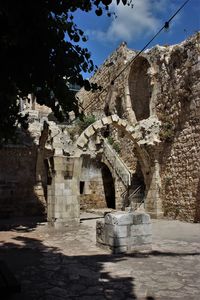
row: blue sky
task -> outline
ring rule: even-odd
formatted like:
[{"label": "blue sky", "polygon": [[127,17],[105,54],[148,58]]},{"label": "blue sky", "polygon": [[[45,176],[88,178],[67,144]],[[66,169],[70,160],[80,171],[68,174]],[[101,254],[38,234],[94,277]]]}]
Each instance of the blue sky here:
[{"label": "blue sky", "polygon": [[[105,13],[102,17],[97,17],[94,12],[86,13],[80,12],[80,11],[75,14],[75,21],[80,28],[83,29],[88,37],[88,41],[80,45],[88,48],[92,55],[92,59],[97,66],[100,66],[107,57],[118,47],[121,42],[126,41],[129,48],[138,50],[142,49],[145,45],[153,36],[186,0],[132,0],[133,6],[116,5],[116,1],[114,0],[110,8],[111,11],[115,12],[117,18],[111,17],[107,17]],[[162,31],[158,37],[153,41],[149,48],[157,44],[164,45],[168,44],[169,45],[179,43],[200,29],[200,0],[190,0],[180,12],[175,17],[170,24],[170,28],[166,31]],[[91,75],[86,74],[85,77],[90,77]]]}]

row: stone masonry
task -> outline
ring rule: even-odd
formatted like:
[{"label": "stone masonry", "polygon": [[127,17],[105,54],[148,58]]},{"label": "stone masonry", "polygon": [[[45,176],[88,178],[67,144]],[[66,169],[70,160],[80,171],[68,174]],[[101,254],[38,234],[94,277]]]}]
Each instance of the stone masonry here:
[{"label": "stone masonry", "polygon": [[[145,212],[156,218],[166,216],[171,218],[194,222],[200,222],[200,87],[199,78],[200,74],[199,45],[200,33],[197,33],[178,45],[168,46],[156,46],[137,56],[137,52],[127,48],[126,43],[122,43],[116,51],[108,58],[90,80],[104,87],[101,92],[88,92],[81,88],[77,95],[79,100],[80,108],[86,117],[94,115],[97,120],[81,133],[75,130],[76,122],[69,125],[61,124],[56,124],[56,120],[52,121],[52,113],[47,108],[36,105],[35,99],[32,94],[31,107],[25,105],[24,113],[29,112],[30,125],[27,132],[20,132],[17,144],[4,146],[0,151],[0,203],[1,215],[7,217],[14,215],[47,214],[47,218],[51,224],[75,223],[79,222],[80,201],[82,208],[93,207],[99,208],[108,207],[120,209],[122,205],[122,194],[126,193],[129,200],[132,193],[139,188],[143,199]],[[108,185],[112,186],[112,193],[105,189]],[[105,152],[111,146],[113,147],[109,154]],[[109,139],[114,141],[107,147]],[[97,164],[93,167],[92,161]],[[116,151],[114,145],[118,146]]]},{"label": "stone masonry", "polygon": [[152,231],[150,218],[148,214],[135,212],[117,212],[115,213],[110,213],[106,214],[104,221],[97,221],[96,228],[96,233],[97,245],[104,248],[109,249],[114,253],[131,253],[138,252],[151,251],[152,235]]},{"label": "stone masonry", "polygon": [[[91,93],[81,89],[77,96],[81,104],[82,111],[87,115],[95,115],[99,119],[115,114],[136,129],[139,123],[142,128],[143,139],[138,148],[133,139],[130,143],[127,134],[123,135],[120,128],[119,134],[113,133],[112,124],[110,124],[110,136],[116,140],[122,149],[120,155],[125,164],[129,155],[128,164],[134,178],[142,172],[145,187],[146,211],[154,217],[166,216],[183,220],[196,222],[200,222],[200,90],[199,78],[200,74],[199,45],[200,33],[198,32],[180,44],[169,46],[156,46],[146,51],[134,59],[137,53],[127,48],[126,44],[122,43],[118,49],[108,58],[90,81],[104,87],[102,92]],[[145,163],[141,153],[146,153],[149,158],[148,170],[144,168]],[[154,135],[152,117],[158,125],[158,134]],[[147,137],[147,132],[152,132],[153,140],[158,139],[152,145]],[[136,173],[135,164],[137,164],[141,172]],[[130,157],[130,148],[132,148]],[[131,155],[133,158],[131,163]]]}]

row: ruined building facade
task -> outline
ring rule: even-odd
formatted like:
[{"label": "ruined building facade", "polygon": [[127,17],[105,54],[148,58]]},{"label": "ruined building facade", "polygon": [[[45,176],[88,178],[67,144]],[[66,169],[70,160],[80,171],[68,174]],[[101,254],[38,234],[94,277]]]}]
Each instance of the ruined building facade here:
[{"label": "ruined building facade", "polygon": [[124,209],[128,206],[134,209],[141,207],[153,217],[167,217],[196,222],[200,222],[200,85],[199,80],[200,68],[199,33],[178,45],[161,47],[157,46],[137,56],[137,52],[129,50],[124,42],[104,63],[90,80],[103,87],[101,91],[89,92],[82,89],[77,93],[80,109],[88,120],[93,115],[93,122],[85,129],[79,130],[75,119],[71,124],[61,125],[49,118],[50,112],[43,107],[35,107],[33,98],[30,107],[25,107],[30,113],[30,121],[29,132],[21,134],[19,145],[10,145],[0,149],[0,207],[2,216],[46,213],[50,223],[74,221],[79,222],[80,209],[108,208],[115,209]]},{"label": "ruined building facade", "polygon": [[[198,33],[179,45],[161,47],[157,46],[143,53],[134,59],[137,53],[128,49],[124,43],[105,61],[91,80],[103,87],[103,91],[94,93],[81,90],[77,95],[84,113],[88,115],[95,114],[97,119],[115,114],[127,122],[128,126],[132,126],[135,137],[131,140],[130,135],[122,131],[118,125],[117,133],[110,125],[110,135],[118,142],[120,150],[120,157],[130,170],[132,177],[132,184],[139,179],[144,181],[145,191],[146,210],[153,214],[194,221],[200,221],[200,84],[199,80],[200,72],[200,37]],[[137,134],[139,129],[142,134]]]}]

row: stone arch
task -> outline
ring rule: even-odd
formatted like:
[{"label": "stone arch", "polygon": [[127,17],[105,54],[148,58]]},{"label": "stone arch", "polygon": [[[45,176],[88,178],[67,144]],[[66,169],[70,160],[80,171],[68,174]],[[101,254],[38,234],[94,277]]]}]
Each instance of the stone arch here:
[{"label": "stone arch", "polygon": [[146,181],[146,174],[150,174],[151,165],[150,158],[147,152],[146,151],[139,142],[140,137],[137,129],[133,126],[129,125],[127,121],[123,119],[119,118],[119,116],[117,115],[110,115],[112,116],[105,117],[95,122],[85,129],[85,130],[79,137],[75,144],[75,149],[79,148],[77,149],[79,150],[75,150],[75,154],[76,156],[80,156],[87,148],[87,146],[91,138],[96,134],[102,129],[111,124],[115,127],[124,131],[130,138],[134,143],[135,144],[135,148],[136,154],[140,162],[142,170],[145,179]]},{"label": "stone arch", "polygon": [[151,78],[149,72],[151,66],[147,59],[145,57],[139,56],[134,62],[131,67],[128,80],[128,85],[132,110],[134,111],[137,121],[139,121],[143,119],[147,119],[150,115],[150,104],[152,92]]},{"label": "stone arch", "polygon": [[94,158],[89,155],[82,155],[81,160],[81,169],[79,177],[79,192],[80,208],[83,210],[88,209],[99,209],[110,208],[114,209],[116,207],[115,194],[115,177],[109,165],[102,161],[101,157]]},{"label": "stone arch", "polygon": [[146,205],[145,206],[145,210],[150,213],[152,217],[163,217],[162,202],[160,198],[160,169],[158,160],[156,159],[157,155],[153,155],[151,158],[145,148],[145,144],[153,146],[159,141],[154,133],[150,136],[148,136],[149,130],[145,131],[144,122],[137,123],[132,126],[125,120],[118,117],[118,115],[110,115],[112,116],[105,117],[95,122],[85,129],[85,130],[79,137],[74,145],[74,157],[79,158],[85,153],[85,154],[89,153],[90,155],[95,149],[90,149],[90,142],[95,135],[99,144],[101,139],[98,141],[98,135],[101,130],[106,126],[111,124],[118,129],[124,130],[125,134],[134,142],[134,151],[137,158],[140,164],[142,173],[144,177]]}]

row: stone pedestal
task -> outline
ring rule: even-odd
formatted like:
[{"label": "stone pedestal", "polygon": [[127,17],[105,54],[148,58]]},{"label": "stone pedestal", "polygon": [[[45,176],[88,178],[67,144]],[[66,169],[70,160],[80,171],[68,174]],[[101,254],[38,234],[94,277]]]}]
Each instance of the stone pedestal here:
[{"label": "stone pedestal", "polygon": [[129,212],[131,213],[123,212],[118,212],[114,213],[109,213],[105,216],[104,221],[97,221],[96,226],[96,237],[97,245],[106,249],[111,250],[112,253],[125,253],[144,252],[148,252],[152,250],[152,229],[149,215],[145,213],[141,212]]}]

